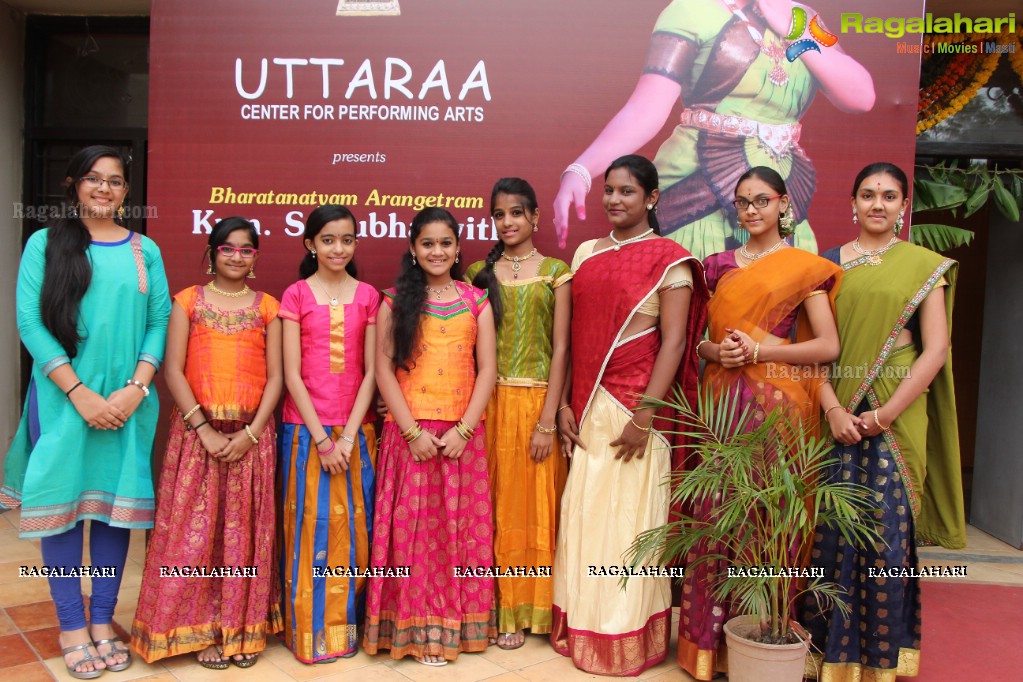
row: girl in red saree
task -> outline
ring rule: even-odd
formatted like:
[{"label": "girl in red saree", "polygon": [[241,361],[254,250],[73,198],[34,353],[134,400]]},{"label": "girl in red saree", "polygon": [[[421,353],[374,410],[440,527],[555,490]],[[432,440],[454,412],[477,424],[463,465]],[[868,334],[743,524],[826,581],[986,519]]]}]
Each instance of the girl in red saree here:
[{"label": "girl in red saree", "polygon": [[[737,395],[740,411],[747,405],[756,404],[755,424],[780,404],[810,428],[816,423],[820,387],[825,373],[817,367],[838,357],[839,345],[832,303],[842,269],[804,250],[789,247],[785,240],[792,230],[792,207],[781,175],[767,167],[754,167],[742,175],[736,187],[734,205],[750,240],[741,248],[712,255],[705,262],[708,286],[714,294],[708,307],[708,339],[700,342],[696,352],[707,362],[702,384],[717,397],[730,391]],[[711,594],[713,576],[728,569],[724,562],[705,562],[686,572],[679,630],[679,664],[698,680],[710,680],[715,672],[719,647],[723,648],[722,625],[730,617],[728,605],[717,601]]]},{"label": "girl in red saree", "polygon": [[854,182],[852,205],[859,233],[856,239],[823,255],[845,269],[843,287],[835,302],[842,352],[821,400],[829,431],[836,441],[834,476],[870,487],[880,505],[876,515],[885,541],[872,547],[854,547],[839,541],[840,535],[829,527],[819,527],[813,550],[813,564],[824,569],[826,578],[841,584],[850,610],[848,619],[831,611],[821,614],[812,602],[802,615],[818,649],[824,651],[821,680],[894,682],[897,676],[917,676],[920,663],[920,597],[918,577],[908,577],[917,571],[916,538],[951,548],[965,547],[965,525],[949,338],[957,263],[938,254],[897,239],[908,202],[906,176],[897,166],[878,162],[864,168]]},{"label": "girl in red saree", "polygon": [[[704,322],[706,294],[701,265],[680,245],[656,235],[657,172],[650,161],[632,154],[614,161],[605,175],[604,206],[613,227],[609,237],[582,243],[573,260],[574,273],[570,397],[566,395],[558,412],[559,426],[572,462],[563,498],[555,559],[552,645],[584,671],[605,675],[636,675],[666,658],[670,629],[671,586],[668,577],[632,577],[623,590],[616,569],[628,563],[623,557],[638,533],[667,523],[669,509],[666,478],[673,466],[669,441],[651,427],[663,427],[651,409],[639,409],[642,395],[660,399],[679,386],[694,400],[697,380],[697,361],[693,349]],[[593,575],[591,567],[605,574]]]}]

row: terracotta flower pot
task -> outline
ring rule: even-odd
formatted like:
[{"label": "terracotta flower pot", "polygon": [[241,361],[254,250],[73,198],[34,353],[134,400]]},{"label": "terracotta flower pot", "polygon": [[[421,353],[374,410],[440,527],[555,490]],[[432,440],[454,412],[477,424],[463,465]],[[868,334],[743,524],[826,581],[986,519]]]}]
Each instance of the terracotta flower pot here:
[{"label": "terracotta flower pot", "polygon": [[738,616],[725,623],[724,630],[728,649],[727,658],[729,682],[802,682],[807,648],[805,643],[779,645],[765,644],[746,638],[759,631],[759,620],[753,616]]}]

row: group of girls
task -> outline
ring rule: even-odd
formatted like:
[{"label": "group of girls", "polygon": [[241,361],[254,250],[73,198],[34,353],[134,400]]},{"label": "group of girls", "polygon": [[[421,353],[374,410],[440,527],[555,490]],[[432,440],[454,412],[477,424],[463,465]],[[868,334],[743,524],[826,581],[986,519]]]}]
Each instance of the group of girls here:
[{"label": "group of girls", "polygon": [[[0,503],[21,507],[21,535],[42,538],[46,565],[80,566],[84,519],[89,519],[92,564],[117,567],[113,578],[94,578],[88,627],[78,580],[50,579],[68,673],[86,679],[130,666],[132,650],[149,662],[192,651],[204,668],[250,667],[275,631],[299,661],[312,664],[383,650],[436,667],[490,646],[517,649],[530,629],[588,673],[635,675],[666,658],[671,627],[670,580],[591,577],[591,567],[621,565],[636,535],[669,521],[667,476],[684,465],[685,453],[667,434],[667,414],[644,407],[642,396],[660,399],[682,390],[695,403],[702,358],[704,387],[768,409],[783,403],[831,431],[841,456],[833,475],[862,480],[884,498],[885,548],[849,548],[822,527],[813,556],[849,591],[851,621],[807,609],[805,617],[828,666],[871,669],[879,680],[913,672],[919,653],[919,597],[914,581],[875,585],[861,572],[864,565],[915,567],[915,537],[958,547],[964,543],[947,338],[955,263],[896,238],[907,203],[906,177],[890,164],[873,164],[857,177],[851,201],[859,237],[821,258],[788,246],[793,208],[778,173],[758,166],[739,178],[733,203],[749,241],[701,263],[675,242],[657,236],[657,170],[642,156],[621,156],[606,170],[603,204],[612,228],[608,236],[581,244],[570,267],[533,246],[540,216],[534,191],[523,179],[504,178],[492,190],[491,209],[499,241],[462,279],[458,223],[446,210],[428,207],[414,217],[395,286],[380,294],[356,278],[357,220],[345,206],[320,206],[307,219],[299,278],[278,300],[250,288],[259,255],[259,233],[243,218],[222,219],[208,235],[208,282],[169,297],[158,248],[114,221],[127,190],[124,163],[113,148],[89,147],[74,157],[67,173],[68,197],[77,214],[29,239],[19,274],[17,324],[35,362],[22,423],[9,455]],[[700,574],[689,574],[684,584],[678,660],[698,680],[713,676],[727,604],[716,603]],[[129,650],[110,628],[131,528],[152,528]],[[161,363],[174,404],[155,505],[149,459],[159,405],[148,387]],[[827,364],[869,366],[865,379],[841,372],[828,384],[778,367]],[[373,405],[378,390],[386,409],[378,446]],[[279,431],[272,416],[284,387],[287,391]],[[888,365],[909,367],[900,384]]]}]

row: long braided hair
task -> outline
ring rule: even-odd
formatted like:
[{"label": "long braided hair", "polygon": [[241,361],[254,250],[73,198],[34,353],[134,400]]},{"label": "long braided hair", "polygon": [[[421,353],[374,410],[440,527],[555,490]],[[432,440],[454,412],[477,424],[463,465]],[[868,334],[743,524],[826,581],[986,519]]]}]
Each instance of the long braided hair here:
[{"label": "long braided hair", "polygon": [[[415,263],[411,252],[406,251],[401,260],[401,270],[396,281],[393,303],[391,331],[394,367],[408,371],[417,345],[420,331],[420,319],[427,296],[426,288],[427,284],[426,275],[418,263]],[[452,214],[443,208],[431,207],[422,210],[413,218],[409,230],[409,244],[413,247],[423,227],[431,223],[439,222],[448,225],[458,243],[459,226]],[[457,262],[452,265],[450,275],[453,280],[460,279],[460,268]]]},{"label": "long braided hair", "polygon": [[[489,299],[495,322],[495,327],[499,328],[503,315],[503,305],[500,292],[500,283],[494,271],[494,267],[501,257],[505,249],[505,243],[499,239],[487,255],[484,266],[475,276],[472,283],[478,288],[487,290],[489,294]],[[491,214],[493,215],[495,202],[499,194],[505,194],[521,198],[523,204],[530,214],[536,214],[538,204],[535,192],[529,183],[521,178],[513,177],[506,177],[498,180],[494,185],[491,196]]]}]

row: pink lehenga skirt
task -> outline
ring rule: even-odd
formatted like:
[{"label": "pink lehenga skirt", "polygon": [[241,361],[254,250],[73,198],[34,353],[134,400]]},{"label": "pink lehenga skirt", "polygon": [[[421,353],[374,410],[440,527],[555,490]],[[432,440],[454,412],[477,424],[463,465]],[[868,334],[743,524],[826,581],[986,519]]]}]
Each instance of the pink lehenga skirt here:
[{"label": "pink lehenga skirt", "polygon": [[[368,583],[364,648],[370,655],[389,648],[391,658],[433,655],[454,661],[459,653],[485,651],[489,638],[497,637],[493,568],[493,528],[484,431],[482,424],[458,460],[439,455],[426,462],[414,462],[395,422],[387,422],[383,429],[378,459],[376,510],[370,567],[392,574],[380,577],[371,576]],[[423,430],[441,437],[455,422],[420,420]]]},{"label": "pink lehenga skirt", "polygon": [[[274,557],[275,525],[275,424],[270,420],[252,449],[236,462],[225,463],[208,456],[195,431],[187,431],[176,409],[171,416],[171,428],[158,489],[155,525],[149,541],[138,606],[132,626],[131,647],[148,662],[217,645],[222,647],[224,655],[261,652],[265,647],[267,634],[283,628],[279,603],[279,584]],[[210,425],[228,434],[245,426],[239,422],[211,420]],[[197,569],[215,577],[193,577]]]}]

